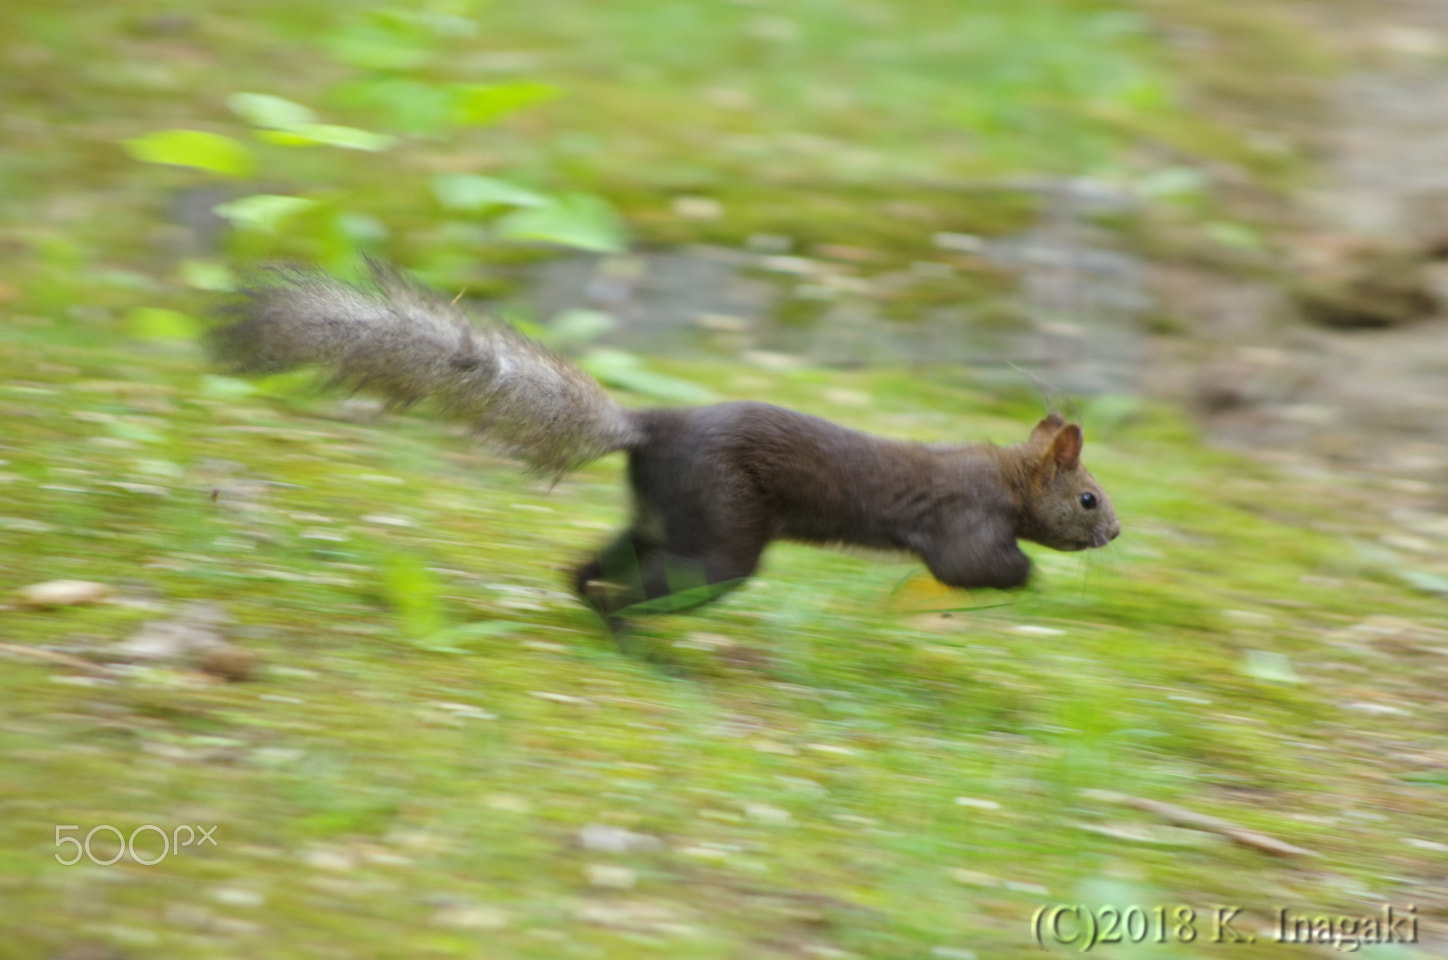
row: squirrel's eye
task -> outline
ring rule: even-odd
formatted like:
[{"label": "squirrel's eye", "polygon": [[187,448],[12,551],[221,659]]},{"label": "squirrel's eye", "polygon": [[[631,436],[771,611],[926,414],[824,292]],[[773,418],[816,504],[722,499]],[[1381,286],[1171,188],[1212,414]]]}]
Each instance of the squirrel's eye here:
[{"label": "squirrel's eye", "polygon": [[1094,493],[1089,492],[1081,493],[1080,502],[1083,507],[1088,510],[1092,510],[1096,508],[1098,501]]}]

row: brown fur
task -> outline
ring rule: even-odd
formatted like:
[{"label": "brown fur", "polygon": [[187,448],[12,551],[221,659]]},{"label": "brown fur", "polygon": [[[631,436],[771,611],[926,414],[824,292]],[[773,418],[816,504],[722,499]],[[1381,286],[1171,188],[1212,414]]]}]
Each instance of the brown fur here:
[{"label": "brown fur", "polygon": [[1025,442],[1011,447],[924,445],[872,437],[808,415],[761,403],[737,402],[697,408],[627,411],[615,404],[589,376],[504,324],[472,325],[459,308],[374,265],[377,289],[359,289],[319,272],[278,271],[272,284],[251,291],[239,322],[218,330],[213,341],[220,356],[241,371],[276,370],[309,364],[328,366],[342,384],[375,390],[398,404],[431,398],[540,470],[560,472],[616,449],[628,451],[634,521],[612,544],[574,574],[576,590],[610,617],[641,601],[704,602],[755,573],[763,548],[774,538],[897,550],[918,555],[941,582],[954,587],[1017,587],[1029,579],[1030,561],[1016,544],[1018,537],[1064,551],[1103,546],[1121,532],[1110,500],[1080,462],[1082,430],[1053,414],[1040,421]]}]

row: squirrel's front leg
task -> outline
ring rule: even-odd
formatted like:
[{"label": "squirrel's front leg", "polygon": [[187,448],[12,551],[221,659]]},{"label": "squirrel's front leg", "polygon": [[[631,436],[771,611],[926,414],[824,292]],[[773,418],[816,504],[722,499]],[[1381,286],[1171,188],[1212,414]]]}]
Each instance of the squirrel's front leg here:
[{"label": "squirrel's front leg", "polygon": [[957,588],[977,588],[984,587],[1007,589],[1024,585],[1030,577],[1031,561],[1019,547],[1010,530],[953,530],[947,529],[918,551],[932,573],[942,584]]}]

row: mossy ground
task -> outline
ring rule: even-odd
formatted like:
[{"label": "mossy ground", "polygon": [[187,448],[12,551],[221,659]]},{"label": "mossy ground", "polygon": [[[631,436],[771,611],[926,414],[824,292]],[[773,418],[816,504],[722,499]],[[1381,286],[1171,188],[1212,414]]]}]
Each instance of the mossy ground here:
[{"label": "mossy ground", "polygon": [[[17,141],[3,157],[6,267],[0,291],[0,589],[63,577],[110,584],[119,603],[40,610],[5,608],[0,680],[0,882],[5,956],[1009,957],[1033,955],[1031,917],[1054,904],[1195,910],[1195,942],[1095,947],[1100,956],[1282,956],[1269,931],[1273,911],[1360,915],[1385,902],[1419,905],[1425,942],[1442,919],[1444,609],[1435,491],[1376,478],[1290,471],[1206,449],[1180,414],[1145,402],[1106,397],[1086,406],[1087,462],[1114,498],[1126,532],[1109,550],[1068,556],[1037,550],[1038,579],[1017,594],[943,592],[913,562],[775,545],[760,576],[710,609],[643,622],[622,651],[563,586],[564,572],[625,519],[620,463],[608,459],[550,487],[478,449],[461,431],[418,416],[380,416],[284,378],[252,386],[210,375],[198,348],[136,327],[132,307],[200,302],[171,288],[161,189],[171,171],[135,171],[110,141],[213,112],[224,93],[287,71],[328,73],[278,43],[324,27],[329,6],[214,4],[181,39],[119,7],[18,4],[36,16],[9,32]],[[879,433],[925,440],[1019,440],[1042,409],[1033,393],[980,383],[958,369],[793,370],[657,359],[649,367],[730,397],[764,398]],[[220,606],[225,635],[258,657],[254,679],[229,684],[175,663],[103,673],[83,666],[151,621],[181,616],[189,602]],[[726,207],[761,211],[731,239],[779,229],[904,253],[899,218],[814,219],[810,203],[786,212],[728,163],[688,179],[750,194]],[[60,865],[57,826],[135,828],[215,825],[215,846],[192,846],[153,864]],[[628,173],[556,161],[558,177],[597,178],[638,221],[668,207],[686,145],[665,137],[616,156]],[[1212,832],[1173,827],[1102,792],[1172,802],[1258,830],[1312,852],[1280,858]],[[1245,907],[1234,927],[1257,944],[1213,945],[1216,907]],[[684,105],[598,97],[652,115]],[[659,223],[659,240],[691,239],[685,224]],[[115,843],[102,831],[91,849],[108,858]],[[813,187],[822,210],[851,209]],[[206,64],[223,50],[235,76]],[[930,250],[928,223],[908,240]]]},{"label": "mossy ground", "polygon": [[[1,681],[7,757],[4,883],[15,956],[82,938],[193,957],[239,947],[301,957],[361,949],[378,956],[796,956],[814,945],[869,956],[916,956],[934,946],[1024,956],[1032,911],[1053,902],[1246,907],[1258,933],[1276,905],[1354,912],[1365,895],[1410,901],[1439,856],[1406,840],[1442,842],[1432,675],[1444,639],[1441,601],[1400,585],[1390,565],[1355,547],[1380,535],[1376,484],[1300,479],[1199,449],[1176,415],[1145,406],[1089,437],[1089,463],[1114,496],[1128,533],[1105,553],[1067,556],[1038,551],[1038,582],[1021,594],[942,592],[914,564],[778,545],[760,577],[706,612],[655,618],[637,628],[626,656],[562,585],[562,571],[623,519],[618,463],[603,462],[548,490],[426,419],[338,417],[333,401],[303,394],[235,396],[228,381],[207,380],[189,347],[137,354],[9,341],[5,361],[7,578],[12,586],[61,576],[111,583],[126,604],[4,614],[8,645],[93,654],[190,600],[221,604],[235,621],[226,632],[261,658],[255,680],[228,684],[170,665],[111,678],[10,654]],[[946,371],[815,375],[682,365],[671,370],[728,396],[759,395],[894,436],[1014,439],[1035,412],[1029,397],[983,401]],[[157,865],[59,866],[56,826],[217,825],[217,847],[187,850]],[[1212,835],[1173,830],[1085,790],[1177,801],[1313,850],[1316,858],[1278,859]],[[662,847],[616,852],[584,846],[581,831],[602,824],[660,838]],[[599,888],[600,865],[628,867],[631,890]],[[1288,664],[1297,682],[1251,669],[1261,653]],[[491,626],[443,643],[434,631],[467,623]]]}]

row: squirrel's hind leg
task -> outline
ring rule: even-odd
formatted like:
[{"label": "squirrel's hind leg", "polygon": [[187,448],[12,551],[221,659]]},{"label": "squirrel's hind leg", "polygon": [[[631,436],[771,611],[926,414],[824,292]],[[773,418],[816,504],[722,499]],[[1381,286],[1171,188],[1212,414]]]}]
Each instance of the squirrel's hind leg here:
[{"label": "squirrel's hind leg", "polygon": [[575,570],[574,585],[580,596],[613,624],[620,616],[678,611],[708,603],[744,582],[757,568],[766,538],[729,537],[722,543],[693,543],[667,546],[632,529],[628,529],[600,553],[598,557]]},{"label": "squirrel's hind leg", "polygon": [[623,622],[616,616],[621,610],[647,599],[644,570],[651,565],[651,559],[662,547],[657,541],[643,536],[637,529],[631,528],[624,531],[595,558],[575,569],[573,581],[574,591],[603,617],[616,635]]}]

